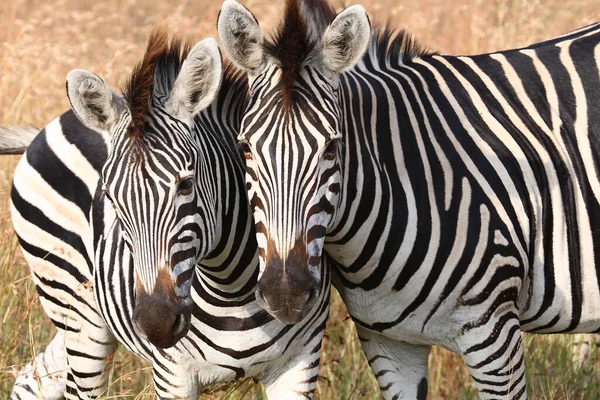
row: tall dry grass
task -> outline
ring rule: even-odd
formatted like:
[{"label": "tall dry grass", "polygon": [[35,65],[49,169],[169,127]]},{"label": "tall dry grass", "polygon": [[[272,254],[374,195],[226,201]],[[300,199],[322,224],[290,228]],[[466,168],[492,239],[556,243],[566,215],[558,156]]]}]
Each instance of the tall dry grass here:
[{"label": "tall dry grass", "polygon": [[[65,73],[74,68],[85,68],[99,74],[113,87],[119,87],[142,54],[150,30],[159,23],[166,24],[171,30],[194,40],[215,35],[215,23],[221,1],[83,0],[3,0],[0,4],[0,123],[29,123],[40,127],[69,108],[64,88]],[[600,0],[430,0],[408,1],[387,0],[351,1],[333,0],[338,10],[353,3],[362,3],[375,21],[410,30],[425,46],[446,54],[472,54],[520,46],[557,35],[600,19]],[[51,323],[42,313],[27,268],[20,254],[10,221],[8,202],[10,181],[17,157],[0,158],[0,399],[6,398],[15,375],[21,367],[35,356],[54,333]],[[570,360],[569,336],[526,336],[529,392],[533,399],[600,399],[599,367],[594,353],[586,369],[576,370]],[[370,399],[379,397],[375,380],[364,359],[352,323],[347,318],[344,306],[336,294],[324,344],[318,397],[326,399]],[[468,399],[476,397],[460,357],[435,347],[430,358],[430,399]],[[119,351],[115,357],[115,367],[111,372],[111,386],[105,398],[153,398],[149,368],[129,354]],[[208,389],[202,398],[263,398],[262,389],[252,379]],[[267,31],[277,23],[283,3],[256,0],[242,2],[255,13]]]}]

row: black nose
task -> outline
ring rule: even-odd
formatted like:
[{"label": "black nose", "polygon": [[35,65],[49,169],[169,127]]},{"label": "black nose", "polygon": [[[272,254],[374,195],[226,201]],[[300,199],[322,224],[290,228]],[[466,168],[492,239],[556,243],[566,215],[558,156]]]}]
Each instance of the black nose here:
[{"label": "black nose", "polygon": [[174,346],[180,339],[186,335],[190,327],[191,315],[191,311],[190,307],[182,307],[179,303],[176,298],[172,298],[161,293],[153,294],[147,294],[142,291],[137,297],[137,303],[134,309],[133,316],[134,321],[137,326],[145,335],[148,341],[157,347],[162,348],[168,348]]}]

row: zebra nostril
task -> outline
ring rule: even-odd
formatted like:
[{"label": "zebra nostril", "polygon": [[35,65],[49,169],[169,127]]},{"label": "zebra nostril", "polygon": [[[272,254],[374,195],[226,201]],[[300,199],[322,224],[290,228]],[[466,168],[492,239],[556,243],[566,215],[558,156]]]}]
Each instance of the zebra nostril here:
[{"label": "zebra nostril", "polygon": [[138,336],[144,340],[148,340],[148,337],[141,327],[140,327],[138,322],[136,318],[134,318],[132,322],[133,327],[134,331]]},{"label": "zebra nostril", "polygon": [[319,291],[315,288],[312,288],[307,299],[306,303],[310,305],[315,301]]},{"label": "zebra nostril", "polygon": [[187,326],[186,319],[183,313],[178,315],[177,315],[174,320],[172,327],[172,333],[177,336],[179,335],[187,329]]},{"label": "zebra nostril", "polygon": [[256,299],[259,305],[263,308],[267,307],[268,305],[263,293],[260,289],[256,289],[255,294]]}]

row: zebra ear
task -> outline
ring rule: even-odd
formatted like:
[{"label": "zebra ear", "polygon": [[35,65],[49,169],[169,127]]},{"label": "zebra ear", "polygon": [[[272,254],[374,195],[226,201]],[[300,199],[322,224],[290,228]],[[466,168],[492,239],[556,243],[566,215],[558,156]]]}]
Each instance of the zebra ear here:
[{"label": "zebra ear", "polygon": [[88,71],[75,69],[71,71],[67,74],[66,86],[68,99],[74,112],[84,125],[92,129],[102,131],[108,131],[127,109],[125,102],[121,97],[113,92],[104,82],[100,77]]},{"label": "zebra ear", "polygon": [[194,116],[207,107],[213,101],[217,94],[220,84],[222,76],[222,61],[220,52],[216,42],[213,38],[208,38],[196,44],[191,50],[184,61],[180,72],[175,82],[171,92],[170,101],[176,114],[182,117],[185,115]]},{"label": "zebra ear", "polygon": [[249,73],[256,73],[264,65],[265,59],[264,51],[262,46],[264,39],[264,34],[257,21],[251,12],[234,0],[225,0],[218,17],[217,28],[218,34],[222,47],[230,60],[239,68]]},{"label": "zebra ear", "polygon": [[326,67],[334,73],[340,73],[354,66],[359,60],[367,48],[370,37],[370,25],[368,17],[363,7],[359,5],[355,5],[347,8],[338,15],[326,30],[323,37],[323,60]]}]

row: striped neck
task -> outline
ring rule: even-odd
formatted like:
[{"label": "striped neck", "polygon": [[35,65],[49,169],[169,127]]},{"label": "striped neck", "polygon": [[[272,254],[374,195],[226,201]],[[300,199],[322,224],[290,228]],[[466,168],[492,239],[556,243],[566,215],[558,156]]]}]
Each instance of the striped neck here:
[{"label": "striped neck", "polygon": [[206,179],[216,183],[214,188],[215,222],[215,233],[212,247],[206,256],[197,264],[196,273],[202,287],[218,298],[229,301],[236,301],[240,298],[246,298],[253,293],[258,271],[258,260],[255,230],[246,190],[244,165],[237,148],[237,138],[242,114],[246,106],[246,82],[233,73],[231,69],[227,69],[219,97],[215,103],[196,118],[198,133],[202,138],[199,144],[203,153],[212,155],[205,162],[208,171]]}]

